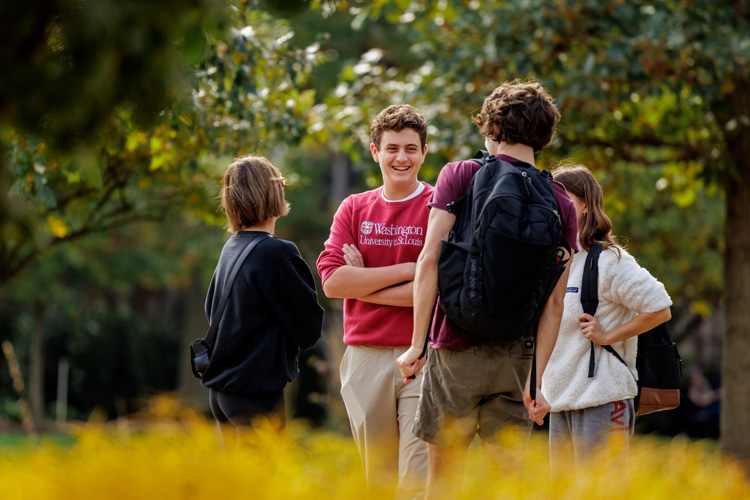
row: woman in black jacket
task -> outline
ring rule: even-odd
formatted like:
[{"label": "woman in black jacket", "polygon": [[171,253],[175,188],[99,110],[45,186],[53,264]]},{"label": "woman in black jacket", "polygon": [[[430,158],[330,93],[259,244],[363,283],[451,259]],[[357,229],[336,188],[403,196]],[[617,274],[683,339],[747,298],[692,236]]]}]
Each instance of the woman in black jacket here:
[{"label": "woman in black jacket", "polygon": [[230,273],[239,255],[254,240],[262,238],[244,262],[233,284],[226,308],[220,321],[209,364],[201,381],[210,390],[210,407],[219,424],[229,423],[235,427],[249,426],[257,417],[272,417],[283,426],[285,420],[284,387],[299,375],[298,357],[300,349],[312,347],[321,335],[323,310],[318,303],[315,285],[311,272],[294,243],[276,238],[274,232],[276,220],[290,212],[284,196],[284,179],[278,169],[265,158],[258,156],[246,156],[232,163],[224,174],[221,202],[228,220],[228,230],[233,234],[223,248],[207,294],[205,308],[209,324],[216,313]]}]

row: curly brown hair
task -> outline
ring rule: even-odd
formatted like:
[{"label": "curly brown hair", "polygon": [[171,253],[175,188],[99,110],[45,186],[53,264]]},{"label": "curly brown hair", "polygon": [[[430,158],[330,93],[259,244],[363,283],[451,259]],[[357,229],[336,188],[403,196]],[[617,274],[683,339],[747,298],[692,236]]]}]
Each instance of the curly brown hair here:
[{"label": "curly brown hair", "polygon": [[229,166],[224,175],[221,193],[221,204],[226,214],[228,222],[228,231],[234,233],[272,218],[284,216],[288,214],[290,207],[284,197],[284,187],[285,181],[279,170],[268,160],[261,156],[249,155],[238,159]]},{"label": "curly brown hair", "polygon": [[555,129],[561,118],[560,112],[554,104],[554,100],[537,81],[523,82],[516,80],[512,82],[507,82],[498,87],[485,99],[480,113],[472,119],[483,135],[499,142],[510,144],[522,144],[532,147],[535,152],[541,151],[551,142]]},{"label": "curly brown hair", "polygon": [[427,122],[422,113],[412,106],[407,104],[403,105],[391,105],[379,113],[372,123],[370,133],[372,143],[380,150],[380,142],[384,131],[389,130],[399,132],[404,129],[410,128],[416,131],[419,135],[422,149],[425,147],[427,135]]}]

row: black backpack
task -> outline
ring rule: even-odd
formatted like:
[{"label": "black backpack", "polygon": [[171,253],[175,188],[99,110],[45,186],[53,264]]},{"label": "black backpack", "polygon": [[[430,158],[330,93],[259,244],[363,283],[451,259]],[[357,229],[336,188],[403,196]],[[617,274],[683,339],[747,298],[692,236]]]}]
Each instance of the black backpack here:
[{"label": "black backpack", "polygon": [[457,218],[448,241],[441,242],[438,266],[438,287],[441,307],[450,321],[461,330],[492,340],[509,341],[522,337],[535,327],[546,303],[564,269],[563,254],[559,246],[569,248],[562,235],[562,223],[550,173],[521,162],[508,163],[481,151],[472,160],[484,165],[475,173],[466,195],[448,206],[449,212],[455,213]]},{"label": "black backpack", "polygon": [[[650,330],[639,335],[636,360],[638,394],[634,401],[637,416],[677,408],[680,403],[680,378],[682,370],[682,361],[676,346],[672,340],[668,321]],[[585,264],[581,289],[581,302],[585,313],[594,316],[598,305],[598,259],[603,248],[601,243],[595,243],[589,250]],[[595,343],[591,342],[588,377],[593,377],[595,365]],[[610,346],[606,345],[602,347],[627,366],[621,356]]]}]

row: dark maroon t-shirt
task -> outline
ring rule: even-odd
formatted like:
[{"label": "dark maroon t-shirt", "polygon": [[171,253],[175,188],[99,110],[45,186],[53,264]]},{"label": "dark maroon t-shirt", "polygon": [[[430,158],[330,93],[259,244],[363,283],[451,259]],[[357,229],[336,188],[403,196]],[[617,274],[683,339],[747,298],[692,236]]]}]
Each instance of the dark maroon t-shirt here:
[{"label": "dark maroon t-shirt", "polygon": [[[469,160],[449,163],[444,166],[439,174],[431,200],[427,205],[431,208],[436,208],[447,211],[449,204],[455,202],[467,192],[472,178],[481,167],[479,163]],[[434,348],[443,348],[459,350],[469,348],[487,342],[485,338],[473,335],[457,328],[448,320],[439,305],[435,310],[430,335],[430,346]],[[577,219],[574,205],[562,184],[553,180],[554,191],[558,202],[563,228],[563,235],[572,250],[577,251]],[[500,160],[516,163],[520,160],[504,155],[495,155]],[[529,164],[527,168],[535,168]]]}]

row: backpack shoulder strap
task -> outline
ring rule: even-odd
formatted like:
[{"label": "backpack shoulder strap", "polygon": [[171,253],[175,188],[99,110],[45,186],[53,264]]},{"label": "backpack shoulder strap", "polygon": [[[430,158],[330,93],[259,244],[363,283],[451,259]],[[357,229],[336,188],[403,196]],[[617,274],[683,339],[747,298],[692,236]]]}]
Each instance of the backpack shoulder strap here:
[{"label": "backpack shoulder strap", "polygon": [[[466,203],[466,199],[469,193],[472,192],[476,177],[476,173],[472,178],[467,190],[459,199],[452,202],[447,205],[447,211],[455,215],[459,213],[463,210],[463,207]],[[464,161],[472,161],[478,163],[482,168],[486,165],[491,155],[485,150],[479,150],[473,157]]]},{"label": "backpack shoulder strap", "polygon": [[584,313],[595,316],[598,305],[598,262],[599,256],[602,250],[602,244],[597,242],[591,246],[587,255],[583,275],[581,290],[581,301]]},{"label": "backpack shoulder strap", "polygon": [[[584,267],[581,288],[581,302],[584,313],[595,316],[599,301],[598,298],[598,260],[603,248],[601,243],[597,242],[592,245],[589,249]],[[590,350],[588,376],[590,378],[594,377],[595,365],[595,345],[592,340],[590,343]],[[610,352],[613,352],[620,360],[624,362],[611,347],[607,346],[602,347],[609,347]]]},{"label": "backpack shoulder strap", "polygon": [[488,151],[483,150],[479,150],[473,157],[469,159],[469,161],[473,161],[483,166],[486,164],[490,155]]},{"label": "backpack shoulder strap", "polygon": [[237,259],[227,281],[219,304],[210,324],[209,331],[203,339],[207,346],[211,349],[218,331],[219,324],[229,298],[236,277],[242,265],[252,250],[261,242],[271,237],[270,235],[261,235],[250,242]]},{"label": "backpack shoulder strap", "polygon": [[[603,248],[602,244],[597,241],[589,250],[584,269],[581,290],[581,302],[585,313],[594,316],[598,305],[598,260]],[[594,343],[591,342],[588,377],[590,378],[594,376],[595,360]],[[618,360],[626,366],[627,364],[614,348],[609,345],[600,346],[613,355]]]}]

